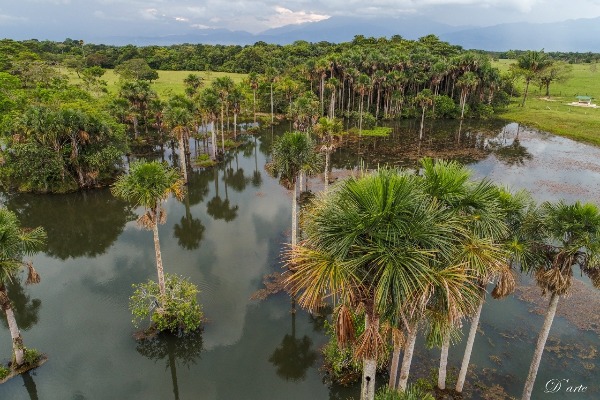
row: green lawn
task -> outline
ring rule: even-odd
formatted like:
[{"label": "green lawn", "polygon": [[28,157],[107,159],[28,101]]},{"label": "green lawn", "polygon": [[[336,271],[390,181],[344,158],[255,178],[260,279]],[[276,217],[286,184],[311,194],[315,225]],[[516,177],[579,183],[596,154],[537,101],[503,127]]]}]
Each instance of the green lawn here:
[{"label": "green lawn", "polygon": [[[524,108],[520,107],[520,99],[515,99],[508,108],[506,112],[500,113],[501,118],[514,121],[563,136],[600,146],[600,108],[595,109],[571,106],[566,104],[576,100],[575,95],[588,95],[594,98],[593,102],[600,105],[600,66],[593,64],[573,64],[573,77],[566,82],[550,84],[550,99],[544,99],[545,88],[539,88],[534,84],[530,84],[528,99]],[[507,71],[514,60],[500,60],[493,63],[503,72]],[[521,91],[524,87],[524,83],[519,80],[518,85]]]},{"label": "green lawn", "polygon": [[[219,77],[228,76],[232,78],[235,83],[241,82],[246,76],[245,74],[217,72],[195,71],[162,71],[158,70],[159,80],[152,82],[152,88],[162,97],[167,97],[173,94],[184,94],[184,86],[183,81],[185,77],[191,73],[195,74],[204,79],[204,85],[207,86],[215,79]],[[106,81],[110,92],[115,93],[118,91],[119,77],[113,70],[107,70],[101,79]],[[77,83],[82,82],[72,70],[66,70],[63,68],[61,72],[67,74],[70,78],[72,83]]]}]

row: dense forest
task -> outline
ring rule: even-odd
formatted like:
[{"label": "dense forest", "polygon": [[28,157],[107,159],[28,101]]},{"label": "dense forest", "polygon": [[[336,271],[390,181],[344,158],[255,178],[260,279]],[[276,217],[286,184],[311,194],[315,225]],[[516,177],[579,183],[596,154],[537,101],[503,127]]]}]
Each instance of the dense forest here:
[{"label": "dense forest", "polygon": [[[181,154],[188,154],[186,147],[190,137],[211,140],[205,154],[215,162],[236,137],[236,121],[247,120],[274,123],[276,119],[288,118],[296,130],[311,131],[321,116],[344,118],[356,127],[359,134],[376,126],[379,120],[405,118],[427,118],[487,118],[506,105],[517,92],[514,86],[516,79],[524,75],[528,83],[534,77],[525,73],[529,67],[525,64],[509,74],[503,75],[491,65],[491,55],[462,49],[429,35],[414,41],[395,36],[389,39],[358,36],[351,42],[337,44],[298,42],[283,46],[258,42],[251,46],[184,45],[138,47],[130,45],[121,47],[90,44],[70,39],[60,42],[30,40],[21,42],[5,39],[0,42],[0,105],[3,145],[0,181],[5,188],[36,192],[64,192],[107,185],[120,170],[125,154],[134,153],[137,145],[163,144],[167,139],[179,143]],[[182,83],[186,94],[161,98],[150,84],[159,77],[156,70],[185,70],[191,72]],[[228,76],[219,76],[209,82],[194,71],[236,72],[247,74],[242,82],[236,83]],[[121,77],[116,91],[108,90],[103,76],[108,68]],[[213,126],[212,132],[201,137],[199,127]],[[184,173],[187,159],[181,156]]]}]

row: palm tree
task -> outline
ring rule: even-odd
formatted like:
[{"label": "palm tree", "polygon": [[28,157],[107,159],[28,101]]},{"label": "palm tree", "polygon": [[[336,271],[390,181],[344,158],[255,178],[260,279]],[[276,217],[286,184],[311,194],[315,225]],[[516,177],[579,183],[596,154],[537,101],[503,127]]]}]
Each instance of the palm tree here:
[{"label": "palm tree", "polygon": [[464,112],[468,95],[476,88],[479,83],[477,76],[472,72],[467,72],[458,79],[456,84],[461,90],[460,98],[461,114],[461,119],[465,118],[464,117]]},{"label": "palm tree", "polygon": [[522,396],[522,400],[530,400],[535,380],[545,345],[554,317],[560,297],[567,295],[572,284],[573,268],[578,265],[583,273],[593,278],[592,281],[596,287],[600,287],[600,283],[597,278],[600,273],[600,267],[598,261],[600,254],[600,211],[597,206],[590,203],[582,204],[578,202],[570,205],[560,201],[556,203],[545,202],[541,207],[541,217],[543,229],[543,240],[535,244],[536,252],[540,258],[539,267],[535,268],[535,277],[537,285],[542,289],[542,294],[550,293],[550,299],[543,325],[539,335]]},{"label": "palm tree", "polygon": [[161,295],[166,296],[165,282],[158,231],[158,224],[166,222],[166,214],[162,204],[171,194],[181,200],[184,194],[184,183],[178,171],[156,161],[149,162],[137,161],[131,164],[129,173],[119,177],[111,189],[113,195],[138,206],[144,207],[146,213],[138,219],[138,223],[144,227],[153,230],[155,252],[159,287]]},{"label": "palm tree", "polygon": [[225,150],[224,145],[225,140],[224,135],[224,117],[225,109],[229,109],[229,93],[233,90],[234,84],[233,80],[230,77],[226,76],[217,78],[213,81],[212,86],[218,94],[220,101],[221,125],[221,129],[222,151],[224,155]]},{"label": "palm tree", "polygon": [[414,101],[418,106],[422,108],[422,113],[420,127],[419,140],[423,139],[422,138],[424,125],[425,112],[428,107],[433,104],[433,93],[428,89],[424,89],[415,96]]},{"label": "palm tree", "polygon": [[341,135],[343,127],[341,121],[324,117],[321,117],[318,124],[315,127],[315,131],[320,137],[323,143],[321,150],[325,152],[324,182],[325,190],[328,190],[329,180],[329,172],[330,156],[331,152],[334,148],[336,138]]},{"label": "palm tree", "polygon": [[[430,267],[433,259],[446,260],[450,253],[452,240],[458,233],[458,220],[443,207],[433,201],[423,192],[420,178],[410,174],[389,170],[381,170],[374,174],[345,180],[333,190],[320,193],[310,207],[303,222],[303,228],[306,238],[302,243],[289,251],[287,263],[292,272],[287,280],[290,291],[299,295],[299,304],[311,310],[317,308],[325,297],[330,297],[335,304],[344,304],[343,309],[361,307],[365,310],[365,331],[357,340],[355,358],[363,360],[363,373],[361,399],[373,399],[377,359],[382,355],[383,339],[380,333],[381,321],[392,321],[402,315],[412,316],[419,313],[423,300],[431,295],[432,287],[443,287],[442,278],[445,282],[446,295],[451,296],[456,287],[464,284],[469,277],[455,268],[446,278]],[[336,329],[341,345],[350,340],[352,327],[348,320],[349,312],[339,312]]]},{"label": "palm tree", "polygon": [[462,362],[455,389],[458,393],[462,392],[466,377],[483,305],[485,301],[487,283],[491,280],[496,280],[496,284],[492,292],[492,297],[496,299],[504,298],[513,292],[516,284],[514,274],[510,266],[517,264],[527,269],[533,259],[530,250],[533,246],[529,243],[531,236],[528,232],[537,230],[535,211],[536,206],[528,192],[522,191],[512,194],[506,190],[500,189],[497,196],[503,216],[503,222],[507,227],[506,234],[499,239],[504,249],[508,261],[499,263],[496,259],[486,260],[488,252],[481,252],[485,257],[478,257],[479,262],[475,269],[479,271],[479,277],[480,296],[479,303],[475,312],[471,317],[471,325]]},{"label": "palm tree", "polygon": [[253,92],[253,116],[254,118],[253,122],[256,123],[256,93],[259,86],[259,81],[258,74],[255,72],[251,72],[248,76],[248,83]]},{"label": "palm tree", "polygon": [[521,107],[525,107],[525,103],[528,93],[528,89],[530,82],[538,76],[548,67],[552,64],[552,60],[548,56],[543,50],[539,51],[527,51],[517,59],[517,65],[518,69],[524,77],[526,84],[521,105]]},{"label": "palm tree", "polygon": [[358,78],[356,84],[357,89],[360,95],[359,116],[359,136],[362,135],[362,123],[363,115],[364,101],[364,97],[367,93],[371,87],[371,80],[367,74],[361,74]]},{"label": "palm tree", "polygon": [[13,369],[16,369],[24,364],[24,348],[22,337],[15,316],[9,296],[6,284],[16,278],[21,268],[27,266],[28,270],[27,283],[39,283],[39,277],[31,263],[23,262],[23,257],[32,255],[41,249],[44,245],[46,237],[45,231],[40,227],[30,230],[21,228],[17,216],[5,208],[0,208],[0,308],[4,311],[12,340],[13,354]]},{"label": "palm tree", "polygon": [[188,184],[188,178],[185,146],[185,142],[189,140],[188,136],[189,134],[188,127],[192,121],[192,114],[185,108],[175,106],[177,107],[168,107],[165,111],[165,120],[167,124],[171,129],[172,135],[178,140],[178,144],[180,156],[180,166],[183,177],[184,184]]},{"label": "palm tree", "polygon": [[270,172],[279,177],[280,182],[288,189],[293,188],[292,211],[292,246],[296,246],[297,242],[297,187],[296,183],[300,173],[303,171],[315,171],[320,163],[320,159],[314,148],[312,141],[306,134],[299,132],[287,132],[273,143],[272,156],[272,160],[269,165]]}]

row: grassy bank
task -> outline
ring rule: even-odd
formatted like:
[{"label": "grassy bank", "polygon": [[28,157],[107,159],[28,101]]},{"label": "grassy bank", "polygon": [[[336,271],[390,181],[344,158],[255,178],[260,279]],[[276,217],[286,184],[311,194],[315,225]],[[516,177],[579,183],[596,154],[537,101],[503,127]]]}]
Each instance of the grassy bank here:
[{"label": "grassy bank", "polygon": [[[195,74],[204,79],[204,86],[208,86],[214,80],[219,77],[228,76],[232,78],[235,83],[242,81],[246,75],[244,74],[217,72],[195,71],[158,71],[159,79],[152,82],[152,88],[162,97],[174,94],[184,94],[184,86],[183,81],[190,73]],[[114,93],[118,92],[119,80],[119,76],[112,70],[107,70],[101,79],[106,81],[109,92]],[[81,81],[73,71],[62,69],[61,72],[67,74],[73,83],[80,83]]]},{"label": "grassy bank", "polygon": [[[501,118],[521,123],[538,129],[592,144],[600,146],[600,108],[588,108],[566,105],[575,100],[575,95],[588,95],[594,98],[593,102],[600,105],[600,66],[595,64],[573,64],[572,78],[562,83],[554,83],[550,85],[550,97],[545,97],[545,88],[540,88],[534,84],[530,84],[529,93],[525,107],[520,107],[521,98],[515,98],[506,111],[499,115]],[[499,60],[493,64],[502,71],[507,71],[510,64],[516,62],[513,60]],[[517,85],[522,92],[524,83],[519,81]]]}]

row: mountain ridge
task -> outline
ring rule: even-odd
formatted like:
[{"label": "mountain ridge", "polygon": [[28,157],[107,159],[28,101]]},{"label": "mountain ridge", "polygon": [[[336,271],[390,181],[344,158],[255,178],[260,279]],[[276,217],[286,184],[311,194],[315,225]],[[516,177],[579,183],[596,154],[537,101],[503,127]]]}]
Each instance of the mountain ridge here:
[{"label": "mountain ridge", "polygon": [[470,49],[497,51],[539,49],[543,48],[548,51],[600,52],[600,17],[594,18],[574,19],[550,23],[537,23],[523,22],[499,24],[485,27],[453,26],[417,16],[404,16],[406,17],[369,19],[350,17],[333,17],[322,21],[272,28],[256,34],[243,31],[233,31],[226,29],[198,29],[185,34],[154,37],[113,37],[97,38],[100,42],[108,44],[165,45],[189,43],[249,45],[259,41],[284,45],[299,40],[314,42],[326,41],[334,43],[351,41],[357,34],[369,37],[390,37],[396,34],[411,40],[430,34],[434,34],[444,41]]}]

